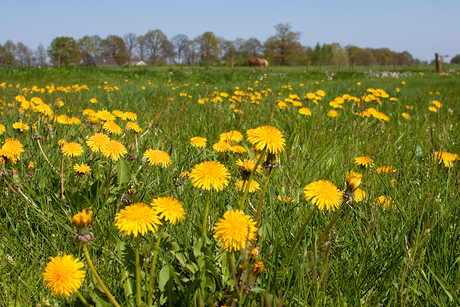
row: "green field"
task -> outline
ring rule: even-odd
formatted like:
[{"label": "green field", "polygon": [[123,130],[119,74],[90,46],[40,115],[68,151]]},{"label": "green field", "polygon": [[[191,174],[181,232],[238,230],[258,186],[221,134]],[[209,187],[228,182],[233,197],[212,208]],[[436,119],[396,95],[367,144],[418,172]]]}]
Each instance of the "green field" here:
[{"label": "green field", "polygon": [[[459,185],[460,120],[460,67],[449,65],[447,73],[437,74],[431,66],[403,67],[393,77],[374,66],[375,73],[366,74],[367,67],[337,71],[337,67],[279,67],[265,69],[214,67],[207,68],[165,67],[126,70],[103,68],[0,69],[0,137],[2,148],[0,152],[0,306],[85,306],[76,293],[64,297],[51,294],[43,275],[51,257],[72,255],[82,263],[85,275],[78,293],[92,306],[111,306],[114,300],[121,306],[147,306],[150,300],[157,306],[456,306],[460,303]],[[135,237],[121,232],[115,224],[115,216],[134,203],[152,204],[154,199],[167,196],[177,199],[185,211],[185,218],[176,225],[164,221],[157,231]],[[245,195],[234,186],[243,178],[237,160],[250,159],[265,161],[265,149],[257,150],[246,132],[262,126],[273,126],[282,133],[286,145],[270,162],[278,166],[251,175],[260,185],[259,191]],[[248,249],[227,252],[214,234],[216,225],[227,211],[239,209],[240,204],[246,216],[256,220],[259,204],[261,209],[256,240],[247,244]],[[331,181],[340,191],[347,188],[345,177],[349,171],[363,174],[360,189],[366,193],[361,201],[343,202],[334,210],[316,209],[315,200],[305,200],[304,187],[321,179]],[[227,169],[230,176],[223,189],[202,190],[184,175],[204,161],[217,161]],[[91,149],[86,142],[98,132],[123,144],[127,152],[117,160]],[[73,238],[77,231],[71,220],[74,215],[91,206],[93,212],[91,228],[94,237],[85,247]],[[164,166],[151,165],[144,155],[150,149],[164,151],[172,162]],[[227,141],[227,149],[215,150],[224,132],[237,131],[243,135],[242,141]],[[62,139],[80,144],[84,152],[73,157],[65,154]],[[85,249],[113,299],[112,303],[92,272]],[[11,137],[21,143],[25,151],[14,157],[8,150]],[[102,110],[112,112],[115,128],[106,128]],[[194,137],[207,138],[206,148],[193,147],[190,141]],[[72,167],[84,163],[92,169],[87,175],[80,173]],[[373,160],[366,168],[355,163],[357,157],[367,157]],[[248,257],[255,245],[260,249],[256,260]],[[142,131],[128,129],[127,122],[135,122]],[[264,271],[254,272],[254,264],[264,263]],[[300,108],[308,108],[312,115],[299,114]],[[239,144],[245,152],[228,150]],[[150,272],[157,251],[153,279]],[[124,112],[133,112],[137,117],[129,119]],[[16,123],[28,124],[21,132]],[[329,117],[331,109],[337,111],[337,117]]]}]

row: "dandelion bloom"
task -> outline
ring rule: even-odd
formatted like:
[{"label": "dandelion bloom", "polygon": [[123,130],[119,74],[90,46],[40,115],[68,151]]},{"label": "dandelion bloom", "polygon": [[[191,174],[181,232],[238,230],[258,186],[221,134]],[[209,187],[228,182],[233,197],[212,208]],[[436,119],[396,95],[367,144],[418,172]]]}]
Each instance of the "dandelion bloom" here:
[{"label": "dandelion bloom", "polygon": [[132,130],[137,133],[142,132],[143,130],[143,129],[139,127],[137,123],[133,122],[129,122],[126,124],[126,128],[130,130]]},{"label": "dandelion bloom", "polygon": [[74,215],[72,219],[72,223],[78,228],[82,228],[87,227],[92,223],[92,217],[93,213],[91,208],[92,207],[88,208],[88,212],[87,214],[86,209],[84,209],[80,212],[78,214]]},{"label": "dandelion bloom", "polygon": [[309,184],[304,188],[304,195],[307,201],[310,200],[321,210],[323,210],[325,206],[328,211],[334,211],[339,207],[341,203],[343,198],[343,194],[332,182],[324,180],[320,180]]},{"label": "dandelion bloom", "polygon": [[239,210],[229,211],[225,212],[223,218],[216,223],[214,229],[214,236],[222,245],[223,249],[229,251],[245,249],[247,242],[255,240],[257,228],[255,226],[256,222],[248,216],[243,214],[243,212]]},{"label": "dandelion bloom", "polygon": [[206,161],[194,166],[194,167],[190,173],[189,176],[193,185],[198,188],[208,190],[212,188],[218,192],[224,188],[228,185],[228,178],[231,176],[228,172],[227,168],[218,162],[214,161]]},{"label": "dandelion bloom", "polygon": [[98,102],[96,98],[91,98],[90,101],[92,103],[97,103]]},{"label": "dandelion bloom", "polygon": [[155,232],[158,228],[161,222],[158,216],[152,208],[146,204],[142,203],[135,203],[123,209],[116,215],[115,220],[116,220],[115,225],[119,230],[120,232],[124,232],[127,236],[133,234],[135,238],[139,234],[144,235],[148,230]]},{"label": "dandelion bloom", "polygon": [[149,165],[157,166],[161,166],[164,168],[171,165],[172,163],[170,156],[166,152],[159,150],[148,149],[144,154],[144,157],[147,158]]},{"label": "dandelion bloom", "polygon": [[362,174],[354,172],[348,172],[345,177],[346,184],[347,186],[347,190],[352,191],[354,191],[360,186],[362,178]]},{"label": "dandelion bloom", "polygon": [[63,257],[57,256],[53,258],[52,256],[50,261],[46,267],[43,276],[48,288],[52,289],[52,294],[55,295],[67,297],[72,293],[76,292],[80,288],[85,275],[84,270],[79,270],[85,266],[77,259],[73,259],[73,255],[66,255],[65,253]]},{"label": "dandelion bloom", "polygon": [[73,125],[77,125],[81,124],[81,123],[80,119],[76,117],[73,117],[68,120],[68,124]]},{"label": "dandelion bloom", "polygon": [[29,130],[29,126],[25,123],[20,122],[16,122],[12,125],[13,129],[19,130],[21,132],[25,132],[23,131]]},{"label": "dandelion bloom", "polygon": [[172,197],[159,197],[153,200],[152,206],[155,212],[159,217],[159,218],[169,222],[173,225],[175,225],[180,221],[185,219],[185,212],[182,205],[179,200]]},{"label": "dandelion bloom", "polygon": [[102,110],[97,112],[96,115],[100,120],[105,121],[114,121],[116,118],[112,113],[106,110]]},{"label": "dandelion bloom", "polygon": [[109,137],[106,135],[102,133],[96,133],[96,134],[90,137],[86,142],[88,146],[91,150],[93,152],[99,152],[104,145],[108,142],[110,141]]},{"label": "dandelion bloom", "polygon": [[396,168],[395,168],[392,166],[382,166],[377,168],[377,172],[380,174],[381,173],[392,173],[396,172]]},{"label": "dandelion bloom", "polygon": [[433,104],[437,107],[435,108],[439,108],[438,109],[442,107],[442,103],[438,102],[440,101],[434,100],[433,99],[432,104]]},{"label": "dandelion bloom", "polygon": [[119,126],[113,121],[112,121],[109,120],[104,123],[102,128],[112,134],[120,135],[122,132],[122,130],[120,126]]},{"label": "dandelion bloom", "polygon": [[411,119],[411,118],[410,114],[404,112],[403,114],[402,112],[402,116],[407,119]]},{"label": "dandelion bloom", "polygon": [[284,150],[285,144],[285,140],[281,131],[274,127],[270,126],[262,126],[255,129],[249,129],[247,132],[248,137],[248,141],[255,146],[256,150],[263,150],[267,148],[270,153],[275,154]]},{"label": "dandelion bloom", "polygon": [[77,173],[77,175],[82,176],[90,173],[91,169],[87,164],[81,163],[80,165],[76,164],[75,164],[73,168]]},{"label": "dandelion bloom", "polygon": [[300,109],[299,110],[298,112],[303,115],[311,116],[311,113],[310,109],[309,109],[305,107]]},{"label": "dandelion bloom", "polygon": [[130,121],[136,121],[137,119],[137,114],[127,111],[129,112],[124,112],[122,118]]},{"label": "dandelion bloom", "polygon": [[286,203],[290,203],[294,202],[294,199],[292,198],[291,197],[278,195],[277,199],[282,202]]},{"label": "dandelion bloom", "polygon": [[338,116],[338,112],[334,110],[330,110],[327,114],[327,116],[333,118]]},{"label": "dandelion bloom", "polygon": [[[252,180],[248,191],[249,193],[253,193],[259,190],[261,185],[254,180]],[[241,180],[237,182],[236,185],[237,190],[242,191],[246,188],[247,182],[247,180]]]},{"label": "dandelion bloom", "polygon": [[393,201],[391,198],[392,197],[380,196],[379,197],[375,202],[375,205],[379,205],[383,207],[384,211],[385,210],[391,206],[392,206],[394,202]]},{"label": "dandelion bloom", "polygon": [[5,131],[5,126],[1,124],[0,125],[0,135],[2,135]]},{"label": "dandelion bloom", "polygon": [[354,197],[353,201],[356,202],[361,202],[366,197],[366,193],[362,190],[359,188],[357,188],[354,192]]},{"label": "dandelion bloom", "polygon": [[244,147],[240,145],[230,146],[230,151],[236,153],[242,153],[247,152],[246,148],[244,148]]},{"label": "dandelion bloom", "polygon": [[225,152],[230,151],[231,147],[230,143],[229,143],[225,141],[219,141],[213,145],[213,149],[218,152]]},{"label": "dandelion bloom", "polygon": [[232,131],[223,133],[220,136],[220,141],[233,142],[240,142],[243,138],[243,136],[239,131],[233,130]]},{"label": "dandelion bloom", "polygon": [[74,142],[70,142],[63,145],[61,149],[64,156],[75,157],[81,156],[83,153],[83,147],[78,143]]},{"label": "dandelion bloom", "polygon": [[125,146],[121,143],[115,140],[111,140],[107,142],[106,142],[101,149],[101,153],[106,157],[112,159],[110,160],[116,161],[121,157],[119,156],[124,156],[127,152]]},{"label": "dandelion bloom", "polygon": [[364,156],[360,156],[360,157],[355,158],[355,162],[353,162],[357,165],[359,165],[367,168],[368,166],[372,166],[373,164],[373,160],[369,158]]},{"label": "dandelion bloom", "polygon": [[200,148],[204,148],[206,147],[207,139],[202,137],[194,137],[190,139],[190,144],[195,147]]},{"label": "dandelion bloom", "polygon": [[60,147],[64,146],[67,142],[66,139],[59,139],[57,143],[59,147]]},{"label": "dandelion bloom", "polygon": [[436,151],[433,156],[435,159],[439,160],[439,164],[444,163],[444,166],[447,167],[453,167],[453,162],[459,158],[458,154],[454,154],[443,151],[437,152],[439,151]]},{"label": "dandelion bloom", "polygon": [[[246,159],[242,160],[240,159],[236,161],[236,165],[239,166],[242,170],[242,171],[250,173],[252,172],[257,162],[251,159]],[[257,168],[257,173],[259,173],[262,171],[262,167],[259,165]]]},{"label": "dandelion bloom", "polygon": [[437,108],[432,106],[428,108],[430,109],[429,110],[432,112],[437,113]]},{"label": "dandelion bloom", "polygon": [[7,139],[1,148],[7,151],[12,155],[15,164],[16,160],[20,160],[20,154],[24,152],[23,146],[19,141],[12,138],[8,139]]},{"label": "dandelion bloom", "polygon": [[189,176],[189,172],[187,171],[183,171],[185,172],[181,172],[179,175],[180,180],[181,179],[185,179]]}]

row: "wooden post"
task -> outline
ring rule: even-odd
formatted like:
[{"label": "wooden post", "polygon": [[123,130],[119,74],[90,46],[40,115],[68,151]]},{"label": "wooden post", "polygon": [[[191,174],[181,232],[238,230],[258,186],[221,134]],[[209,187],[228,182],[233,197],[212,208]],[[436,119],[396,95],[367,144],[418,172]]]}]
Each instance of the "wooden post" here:
[{"label": "wooden post", "polygon": [[436,72],[438,73],[442,72],[442,59],[440,54],[439,53],[435,53]]},{"label": "wooden post", "polygon": [[57,67],[60,68],[60,55],[58,55],[57,62]]}]

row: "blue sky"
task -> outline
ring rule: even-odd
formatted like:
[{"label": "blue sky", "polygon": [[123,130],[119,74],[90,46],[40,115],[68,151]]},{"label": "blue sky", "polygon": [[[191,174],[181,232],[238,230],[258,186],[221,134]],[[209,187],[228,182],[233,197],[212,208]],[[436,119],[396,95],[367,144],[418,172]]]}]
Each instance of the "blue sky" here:
[{"label": "blue sky", "polygon": [[387,47],[396,52],[409,51],[414,57],[423,60],[433,60],[435,51],[452,57],[460,53],[460,41],[457,36],[460,32],[460,0],[419,1],[389,0],[384,1],[364,0],[278,1],[222,1],[218,0],[172,1],[145,0],[141,1],[97,0],[64,1],[50,0],[32,1],[2,1],[0,23],[0,44],[4,44],[10,38],[14,43],[21,42],[34,49],[41,43],[47,48],[54,38],[60,36],[69,36],[78,39],[86,35],[99,35],[102,39],[109,35],[117,35],[122,36],[131,32],[141,36],[150,30],[159,29],[170,38],[177,34],[185,34],[191,39],[208,31],[212,31],[216,36],[231,40],[241,37],[246,39],[254,37],[263,42],[275,33],[274,25],[281,23],[289,23],[293,31],[301,32],[300,44],[312,47],[317,44],[340,42],[341,46],[352,45],[375,48]]}]

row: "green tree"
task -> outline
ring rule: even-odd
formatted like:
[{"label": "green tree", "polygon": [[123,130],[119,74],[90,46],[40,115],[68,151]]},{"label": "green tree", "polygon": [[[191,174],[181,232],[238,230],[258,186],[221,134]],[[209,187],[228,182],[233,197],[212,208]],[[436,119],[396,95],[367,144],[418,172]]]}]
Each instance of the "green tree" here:
[{"label": "green tree", "polygon": [[58,67],[62,65],[63,66],[77,66],[80,60],[80,54],[79,54],[76,42],[72,37],[56,37],[51,43],[47,50],[48,56],[50,57],[51,61],[55,63]]},{"label": "green tree", "polygon": [[459,54],[455,56],[451,59],[450,64],[460,64],[460,54]]},{"label": "green tree", "polygon": [[213,64],[218,61],[219,55],[221,50],[219,46],[220,42],[213,32],[208,31],[196,38],[196,42],[198,43],[200,55],[200,61],[205,64],[209,63]]},{"label": "green tree", "polygon": [[128,60],[127,48],[123,38],[115,35],[109,35],[107,38],[101,41],[101,47],[103,51],[101,55],[108,56],[112,56],[115,60],[120,66],[126,63]]},{"label": "green tree", "polygon": [[279,64],[284,65],[289,65],[293,63],[302,53],[303,49],[301,45],[298,41],[300,37],[300,32],[292,32],[290,24],[283,24],[281,23],[275,26],[277,33],[273,36],[267,39],[265,43],[265,53],[268,58],[272,61]]},{"label": "green tree", "polygon": [[162,45],[165,40],[167,40],[167,36],[160,30],[156,29],[157,30],[151,30],[146,33],[143,37],[144,45],[149,55],[148,60],[152,65],[156,65],[159,60],[160,62],[161,58],[161,53]]}]

